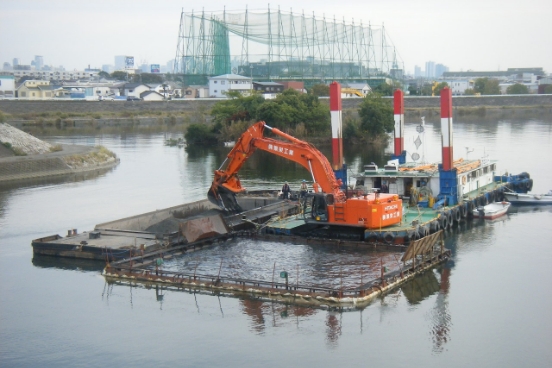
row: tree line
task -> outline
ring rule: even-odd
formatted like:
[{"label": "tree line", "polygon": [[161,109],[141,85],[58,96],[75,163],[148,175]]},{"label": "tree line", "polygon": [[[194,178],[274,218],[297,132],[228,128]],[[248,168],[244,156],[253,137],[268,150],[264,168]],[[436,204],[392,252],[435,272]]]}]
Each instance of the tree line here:
[{"label": "tree line", "polygon": [[[328,105],[319,101],[319,94],[324,95],[325,89],[321,87],[313,88],[307,93],[302,93],[289,88],[274,99],[265,99],[261,94],[254,92],[246,97],[239,92],[233,90],[227,94],[229,100],[219,101],[213,106],[211,113],[213,124],[192,124],[188,127],[185,137],[189,144],[215,144],[225,141],[233,141],[239,138],[249,125],[258,121],[265,121],[268,125],[279,129],[297,138],[311,137],[326,137],[331,136],[330,113]],[[378,140],[388,141],[387,133],[392,132],[394,128],[393,109],[391,100],[383,99],[381,94],[373,92],[363,99],[358,110],[358,118],[350,114],[345,114],[343,122],[343,139],[350,144]]]}]

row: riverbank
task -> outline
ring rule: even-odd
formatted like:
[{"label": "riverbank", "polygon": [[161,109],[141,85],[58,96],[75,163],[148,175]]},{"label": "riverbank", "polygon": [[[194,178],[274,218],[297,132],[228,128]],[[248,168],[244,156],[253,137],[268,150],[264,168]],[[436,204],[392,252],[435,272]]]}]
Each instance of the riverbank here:
[{"label": "riverbank", "polygon": [[[148,117],[156,120],[156,122],[176,123],[186,119],[196,123],[198,119],[209,117],[212,107],[221,99],[181,99],[183,100],[159,101],[120,102],[108,101],[101,102],[93,101],[61,101],[53,100],[47,101],[27,100],[0,100],[0,109],[6,116],[7,122],[18,120],[37,120],[59,122],[70,120],[80,120],[129,119],[139,117]],[[548,109],[552,108],[552,95],[498,95],[496,96],[453,96],[453,102],[456,109],[476,108],[497,109],[529,109],[539,108]],[[407,111],[411,110],[440,108],[440,97],[412,96],[405,96],[405,107]],[[362,99],[358,98],[345,98],[342,102],[343,110],[357,109]],[[321,102],[329,105],[329,97],[320,97]],[[393,97],[384,97],[390,99]]]},{"label": "riverbank", "polygon": [[72,174],[98,170],[108,169],[118,164],[119,160],[114,153],[101,146],[94,147],[71,145],[53,145],[2,122],[0,126],[0,142],[2,142],[2,149],[0,153],[0,183],[6,182]]}]

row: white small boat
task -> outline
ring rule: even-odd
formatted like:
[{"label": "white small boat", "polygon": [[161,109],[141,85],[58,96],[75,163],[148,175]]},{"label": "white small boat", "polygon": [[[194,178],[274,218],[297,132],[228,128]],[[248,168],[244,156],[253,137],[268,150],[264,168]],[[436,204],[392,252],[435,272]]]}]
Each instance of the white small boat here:
[{"label": "white small boat", "polygon": [[512,203],[504,201],[502,202],[497,202],[491,203],[487,205],[478,207],[473,210],[473,216],[478,218],[491,219],[495,219],[505,214]]},{"label": "white small boat", "polygon": [[552,190],[545,194],[539,194],[521,193],[505,192],[504,194],[507,200],[514,204],[540,205],[552,204]]}]

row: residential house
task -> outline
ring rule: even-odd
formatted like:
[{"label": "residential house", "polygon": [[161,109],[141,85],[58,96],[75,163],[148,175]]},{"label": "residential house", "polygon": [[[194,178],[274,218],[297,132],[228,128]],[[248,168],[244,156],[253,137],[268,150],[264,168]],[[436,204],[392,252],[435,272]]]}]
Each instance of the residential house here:
[{"label": "residential house", "polygon": [[265,99],[268,99],[275,98],[277,94],[281,93],[284,89],[284,85],[280,84],[281,83],[269,82],[253,82],[253,89],[261,93]]},{"label": "residential house", "polygon": [[53,91],[53,87],[50,85],[50,81],[40,80],[25,80],[16,90],[16,97],[23,99],[48,99],[54,97]]},{"label": "residential house", "polygon": [[249,93],[253,87],[251,78],[239,75],[233,74],[226,74],[209,78],[209,96],[211,97],[222,98],[226,97],[226,93],[229,91],[238,91],[242,93]]},{"label": "residential house", "polygon": [[148,91],[150,91],[150,87],[149,86],[145,84],[135,83],[125,83],[121,88],[121,95],[127,96],[140,97],[141,93]]},{"label": "residential house", "polygon": [[284,86],[284,90],[287,89],[293,89],[297,91],[302,93],[306,93],[307,92],[304,86],[304,82],[300,81],[281,81],[283,82],[279,82]]},{"label": "residential house", "polygon": [[171,85],[167,83],[162,83],[164,84],[159,84],[154,86],[150,86],[150,90],[154,91],[162,95],[166,98],[168,98],[173,95],[173,89]]},{"label": "residential house", "polygon": [[165,100],[165,97],[161,94],[155,91],[145,91],[140,94],[140,98],[145,101],[161,101]]},{"label": "residential house", "polygon": [[[182,97],[187,99],[196,98],[205,98],[209,97],[209,88],[208,86],[198,85],[191,85],[184,89],[183,93],[179,93]],[[175,93],[177,93],[177,90],[175,90]]]}]

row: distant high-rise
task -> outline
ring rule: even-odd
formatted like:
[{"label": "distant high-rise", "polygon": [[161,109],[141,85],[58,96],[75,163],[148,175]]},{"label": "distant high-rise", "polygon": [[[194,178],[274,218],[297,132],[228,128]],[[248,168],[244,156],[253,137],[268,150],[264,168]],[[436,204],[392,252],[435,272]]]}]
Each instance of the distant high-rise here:
[{"label": "distant high-rise", "polygon": [[434,78],[435,76],[435,62],[431,61],[427,61],[425,65],[425,74],[426,78]]},{"label": "distant high-rise", "polygon": [[103,64],[101,68],[101,70],[108,73],[112,73],[114,70],[114,69],[113,65],[107,64]]},{"label": "distant high-rise", "polygon": [[421,67],[417,65],[415,65],[414,70],[414,77],[417,78],[422,77],[422,74]]},{"label": "distant high-rise", "polygon": [[124,70],[125,68],[126,55],[117,55],[119,56],[115,56],[115,70]]},{"label": "distant high-rise", "polygon": [[44,66],[43,57],[44,56],[35,55],[34,61],[34,65],[36,70],[42,70],[43,66]]},{"label": "distant high-rise", "polygon": [[3,70],[6,71],[11,70],[12,68],[11,64],[8,62],[4,62],[3,65]]},{"label": "distant high-rise", "polygon": [[14,70],[16,66],[20,65],[20,63],[19,58],[14,58],[12,63],[14,68]]},{"label": "distant high-rise", "polygon": [[446,66],[442,64],[436,64],[435,67],[435,77],[439,78],[443,76],[444,73],[449,71],[449,68]]}]

